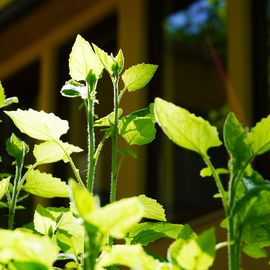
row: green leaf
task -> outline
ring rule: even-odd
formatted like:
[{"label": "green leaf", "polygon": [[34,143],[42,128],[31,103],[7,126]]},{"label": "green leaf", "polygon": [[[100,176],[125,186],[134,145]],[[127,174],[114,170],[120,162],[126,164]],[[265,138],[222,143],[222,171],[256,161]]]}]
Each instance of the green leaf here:
[{"label": "green leaf", "polygon": [[252,152],[250,147],[246,144],[245,139],[247,135],[247,131],[243,129],[241,125],[236,117],[233,113],[230,113],[227,117],[227,118],[224,125],[224,141],[226,148],[230,154],[233,164],[235,170],[239,170],[244,167],[246,166],[247,162],[251,159],[252,155]]},{"label": "green leaf", "polygon": [[196,238],[186,239],[178,239],[170,246],[169,251],[169,260],[175,265],[179,267],[187,270],[206,270],[213,265],[215,254],[215,236],[214,231],[215,230],[211,229],[206,231],[201,234]]},{"label": "green leaf", "polygon": [[36,159],[36,162],[40,164],[44,164],[56,162],[62,160],[65,162],[69,162],[68,156],[72,154],[73,153],[77,153],[83,151],[82,149],[76,146],[70,145],[72,144],[65,143],[60,140],[56,141],[47,141],[40,144],[34,146],[33,154]]},{"label": "green leaf", "polygon": [[4,89],[0,80],[0,108],[5,105],[5,96]]},{"label": "green leaf", "polygon": [[75,205],[77,211],[80,216],[84,219],[86,219],[88,215],[92,214],[92,213],[95,209],[99,207],[99,205],[97,199],[85,188],[78,184],[73,180],[70,180],[69,182],[71,189],[71,200]]},{"label": "green leaf", "polygon": [[21,164],[23,161],[25,154],[29,151],[29,147],[28,146],[25,142],[21,140],[14,134],[13,133],[10,137],[6,142],[6,147],[7,151],[10,156],[14,157],[18,164]]},{"label": "green leaf", "polygon": [[198,117],[184,109],[162,99],[156,97],[154,110],[156,118],[158,123],[165,133],[173,142],[182,147],[196,152],[205,157],[209,148],[214,147],[220,146],[221,142],[218,137],[217,129],[209,124],[209,122],[200,117]]},{"label": "green leaf", "polygon": [[84,229],[82,225],[78,223],[78,221],[68,209],[62,207],[58,208],[49,207],[45,208],[40,205],[38,205],[35,212],[34,218],[34,222],[35,230],[42,234],[49,235],[47,236],[51,237],[56,234],[57,243],[63,252],[73,254],[76,256],[79,254],[83,253],[84,245]]},{"label": "green leaf", "polygon": [[122,79],[124,83],[126,90],[127,88],[129,92],[132,92],[140,89],[147,85],[148,83],[152,78],[158,67],[157,65],[147,64],[142,63],[137,65],[133,66],[126,70],[122,76]]},{"label": "green leaf", "polygon": [[73,80],[68,80],[70,81],[67,81],[60,91],[63,96],[72,98],[75,97],[80,97],[83,99],[87,99],[88,95],[88,93],[87,86],[83,84]]},{"label": "green leaf", "polygon": [[101,49],[97,46],[94,44],[92,44],[96,54],[98,57],[101,63],[102,63],[104,67],[110,75],[111,76],[115,75],[114,74],[113,67],[117,63],[112,55],[108,55],[105,51]]},{"label": "green leaf", "polygon": [[59,140],[60,136],[66,133],[69,129],[68,122],[59,118],[52,113],[46,113],[43,111],[36,111],[32,109],[26,110],[21,110],[19,109],[15,111],[5,111],[6,114],[12,119],[14,123],[20,131],[35,139],[42,140]]},{"label": "green leaf", "polygon": [[[109,127],[113,125],[114,121],[114,112],[111,112],[111,113],[95,121],[94,126],[99,127]],[[123,112],[123,111],[120,107],[118,110],[118,116],[120,117]]]},{"label": "green leaf", "polygon": [[98,263],[98,267],[108,267],[114,265],[120,265],[128,267],[131,269],[149,270],[158,269],[159,261],[155,259],[151,256],[147,255],[143,249],[140,245],[114,245],[110,251],[104,251],[101,256]]},{"label": "green leaf", "polygon": [[119,123],[119,131],[120,135],[124,138],[129,145],[142,145],[147,144],[154,140],[156,132],[155,125],[151,119],[152,118],[144,117],[130,116],[126,116],[121,119]]},{"label": "green leaf", "polygon": [[146,223],[142,223],[134,225],[128,233],[126,240],[127,240],[129,244],[138,244],[147,245],[161,238],[166,238],[177,239],[181,229],[185,226],[184,225],[174,224],[166,222],[144,222]]},{"label": "green leaf", "polygon": [[46,235],[50,237],[53,235],[56,229],[56,219],[48,209],[38,204],[35,211],[34,215],[34,219],[33,221],[35,230],[41,234]]},{"label": "green leaf", "polygon": [[144,195],[141,195],[137,197],[144,208],[144,213],[143,217],[160,221],[166,221],[165,211],[164,210],[163,206],[156,201],[156,200],[149,198]]},{"label": "green leaf", "polygon": [[11,270],[42,270],[47,270],[52,269],[47,266],[39,263],[33,262],[12,262],[11,266]]},{"label": "green leaf", "polygon": [[263,118],[261,121],[256,124],[256,126],[251,129],[247,136],[246,141],[251,147],[254,155],[259,155],[269,151],[270,147],[270,114],[267,118]]},{"label": "green leaf", "polygon": [[113,70],[114,74],[120,74],[122,71],[124,67],[124,56],[122,50],[120,49],[118,53],[114,59],[115,60],[117,64],[115,65],[114,63]]},{"label": "green leaf", "polygon": [[[204,168],[200,171],[200,176],[203,177],[207,177],[212,176],[212,170],[208,167]],[[217,174],[229,174],[229,170],[225,168],[216,168],[215,170]]]},{"label": "green leaf", "polygon": [[119,201],[109,204],[101,208],[97,209],[92,213],[86,216],[85,219],[86,221],[95,226],[102,232],[116,238],[124,238],[129,229],[135,224],[139,222],[144,215],[144,209],[137,197],[133,197],[131,198],[123,199]]},{"label": "green leaf", "polygon": [[156,121],[154,113],[154,103],[150,103],[148,107],[132,112],[129,116],[144,117],[150,118],[153,122],[154,124]]},{"label": "green leaf", "polygon": [[59,178],[53,177],[51,174],[43,173],[38,170],[30,170],[27,174],[26,178],[26,182],[23,187],[25,191],[26,191],[32,194],[46,198],[63,197],[69,197],[69,190],[68,185]]},{"label": "green leaf", "polygon": [[95,76],[97,80],[102,74],[103,68],[103,66],[99,59],[94,52],[89,43],[83,38],[79,35],[77,35],[74,45],[73,45],[69,60],[69,65],[70,75],[73,80],[81,81],[80,80],[86,81],[87,78],[90,72],[91,71]]},{"label": "green leaf", "polygon": [[53,244],[51,240],[44,236],[40,236],[36,234],[31,233],[27,231],[16,229],[18,230],[12,231],[8,230],[0,229],[0,239],[1,237],[0,246],[0,262],[7,263],[11,261],[20,262],[26,262],[39,263],[46,266],[50,269],[57,258],[58,252],[58,248]]},{"label": "green leaf", "polygon": [[4,195],[8,192],[9,183],[10,181],[10,177],[9,177],[2,179],[0,182],[0,201]]}]

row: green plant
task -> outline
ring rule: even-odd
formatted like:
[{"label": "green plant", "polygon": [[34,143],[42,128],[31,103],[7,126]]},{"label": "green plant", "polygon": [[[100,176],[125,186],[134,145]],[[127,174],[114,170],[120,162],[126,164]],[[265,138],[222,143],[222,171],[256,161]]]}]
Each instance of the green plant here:
[{"label": "green plant", "polygon": [[[266,255],[262,247],[269,246],[268,223],[269,209],[268,205],[270,186],[250,165],[256,155],[264,153],[270,149],[269,118],[264,119],[249,132],[243,128],[233,114],[229,114],[224,127],[224,143],[231,157],[228,168],[214,168],[208,153],[209,148],[221,145],[216,129],[203,119],[159,98],[146,108],[125,115],[120,105],[123,95],[127,92],[133,92],[143,88],[152,78],[158,66],[147,64],[139,64],[124,71],[124,57],[121,49],[116,56],[109,55],[95,45],[91,45],[78,35],[70,55],[69,65],[71,79],[61,89],[62,95],[71,98],[80,98],[85,107],[88,134],[87,165],[87,178],[83,179],[70,154],[81,152],[81,148],[62,141],[61,136],[69,130],[68,122],[52,114],[30,109],[26,110],[5,111],[20,131],[30,137],[42,142],[33,146],[34,164],[25,165],[25,155],[29,153],[31,148],[14,134],[7,140],[6,147],[8,154],[14,158],[15,174],[4,178],[0,182],[0,192],[1,206],[9,209],[7,229],[0,229],[0,269],[83,269],[87,270],[118,269],[119,265],[133,269],[150,270],[154,269],[197,270],[209,269],[214,261],[216,250],[224,246],[228,245],[230,270],[240,269],[240,249],[254,257],[262,257]],[[173,141],[180,146],[195,151],[201,155],[207,166],[201,173],[202,176],[214,176],[227,218],[223,223],[228,230],[228,242],[216,244],[214,229],[210,229],[198,235],[187,225],[167,223],[163,207],[156,201],[143,195],[116,201],[118,173],[125,155],[137,156],[132,146],[150,143],[155,137],[155,125],[156,121]],[[110,138],[112,142],[112,156],[110,204],[101,207],[97,196],[92,193],[95,183],[95,169],[104,144]],[[24,198],[30,194],[47,198],[60,197],[70,198],[70,207],[45,207],[38,204],[32,222],[21,228],[14,229],[16,211],[22,208]],[[108,72],[112,82],[114,96],[113,101],[113,112],[101,118],[96,118],[95,111],[97,86],[104,69]],[[52,163],[62,161],[70,164],[74,174],[74,179],[70,179],[68,184],[64,181],[38,169],[40,165]],[[145,251],[144,246],[164,237],[173,239],[166,259]],[[0,108],[18,100],[16,98],[5,99],[4,90],[0,84]],[[224,188],[220,178],[221,173],[230,174],[228,189]],[[120,150],[118,143],[119,135],[126,141],[126,146]],[[103,132],[102,138],[98,143],[95,136],[97,131]],[[120,92],[118,83],[122,79],[124,87]],[[120,240],[120,244],[115,244],[113,239]]]}]

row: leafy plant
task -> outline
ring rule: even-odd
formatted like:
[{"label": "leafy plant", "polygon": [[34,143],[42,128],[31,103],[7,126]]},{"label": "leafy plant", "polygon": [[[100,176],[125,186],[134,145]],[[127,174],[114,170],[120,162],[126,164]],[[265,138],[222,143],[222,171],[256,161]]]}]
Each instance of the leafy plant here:
[{"label": "leafy plant", "polygon": [[[69,60],[70,80],[61,88],[61,94],[67,98],[80,98],[85,108],[88,134],[87,165],[87,178],[83,179],[71,156],[84,150],[61,140],[61,136],[68,132],[69,126],[68,122],[51,113],[40,111],[19,109],[5,112],[20,131],[39,142],[33,146],[29,146],[13,133],[6,143],[6,151],[14,159],[15,173],[0,180],[0,206],[8,208],[7,229],[0,229],[0,269],[82,269],[91,270],[118,269],[123,266],[133,269],[146,269],[205,270],[212,266],[217,250],[228,245],[230,270],[240,269],[240,251],[256,258],[267,256],[264,247],[270,245],[269,237],[270,185],[252,168],[251,164],[256,155],[262,154],[270,149],[269,117],[264,119],[249,131],[243,128],[233,113],[229,114],[224,126],[224,143],[230,155],[229,168],[215,168],[208,154],[208,149],[222,145],[217,130],[205,120],[190,113],[186,110],[159,98],[147,107],[126,115],[120,106],[124,94],[142,89],[152,78],[157,69],[156,65],[140,63],[124,71],[124,57],[121,50],[114,56],[108,54],[95,45],[88,42],[78,35],[72,49]],[[136,159],[137,155],[132,147],[149,143],[155,138],[155,125],[156,121],[172,141],[180,146],[196,152],[204,159],[207,167],[202,170],[201,176],[213,176],[220,194],[226,216],[225,224],[228,230],[228,239],[226,243],[216,243],[214,229],[209,229],[198,235],[187,225],[167,223],[164,209],[157,201],[142,195],[117,200],[117,180],[123,157],[128,154]],[[110,204],[101,207],[97,196],[93,194],[95,183],[95,170],[103,147],[107,140],[112,140],[111,181]],[[37,205],[32,222],[21,228],[16,228],[16,211],[23,208],[23,201],[29,194],[50,198],[57,197],[70,198],[70,207],[47,207]],[[114,95],[113,100],[113,111],[109,114],[97,119],[95,113],[97,85],[105,70],[110,76]],[[74,177],[67,182],[41,171],[39,166],[60,161],[70,164]],[[161,238],[169,238],[173,241],[168,250],[166,259],[148,252],[143,247]],[[19,101],[15,98],[6,99],[2,85],[0,84],[0,108]],[[35,162],[31,164],[25,164],[25,157],[31,149]],[[224,187],[220,177],[221,173],[229,174],[228,186]],[[120,150],[118,143],[119,135],[126,142],[126,146]],[[96,130],[103,132],[102,140],[96,141]],[[124,87],[120,90],[118,81],[122,79]],[[116,245],[114,239],[118,240]]]}]

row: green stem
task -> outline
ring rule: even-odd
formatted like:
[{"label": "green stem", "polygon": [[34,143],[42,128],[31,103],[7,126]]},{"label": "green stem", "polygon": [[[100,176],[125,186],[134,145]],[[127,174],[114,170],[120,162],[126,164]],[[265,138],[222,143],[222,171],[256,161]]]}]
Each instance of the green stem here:
[{"label": "green stem", "polygon": [[127,90],[126,86],[124,89],[123,87],[123,91],[122,89],[118,97],[118,104],[120,104],[120,102],[122,98],[122,97],[125,93]]},{"label": "green stem", "polygon": [[229,217],[228,224],[228,252],[229,266],[229,270],[239,270],[240,268],[240,255],[239,240],[238,242],[237,237],[235,234],[234,222],[232,217]]},{"label": "green stem", "polygon": [[106,140],[108,138],[110,131],[110,129],[107,129],[105,133],[99,143],[96,149],[94,157],[95,161],[95,168],[97,163],[97,162],[99,158],[99,156]]},{"label": "green stem", "polygon": [[11,205],[9,206],[9,210],[8,229],[11,230],[12,230],[14,226],[14,222],[15,212],[16,208],[17,200],[19,193],[20,189],[18,187],[21,180],[21,174],[23,166],[23,162],[19,162],[21,163],[19,164],[16,163],[16,171],[14,181],[13,191],[11,201]]},{"label": "green stem", "polygon": [[88,163],[87,184],[87,188],[92,194],[93,192],[94,185],[94,181],[95,165],[96,165],[95,158],[95,143],[94,122],[94,109],[95,97],[95,93],[96,83],[93,88],[92,90],[90,86],[87,82],[88,90],[88,98],[86,103],[87,107],[86,106],[87,112],[87,120],[88,140]]},{"label": "green stem", "polygon": [[218,173],[216,171],[212,163],[207,155],[206,154],[203,158],[205,162],[210,169],[215,180],[218,190],[221,195],[222,202],[223,206],[226,216],[228,216],[228,208],[227,199],[227,195],[225,191]]},{"label": "green stem", "polygon": [[117,180],[118,169],[117,160],[117,154],[118,134],[118,109],[119,105],[118,94],[118,83],[119,79],[118,76],[113,78],[112,79],[114,91],[114,122],[112,132],[112,164],[111,181],[111,185],[110,202],[114,202],[116,200]]}]

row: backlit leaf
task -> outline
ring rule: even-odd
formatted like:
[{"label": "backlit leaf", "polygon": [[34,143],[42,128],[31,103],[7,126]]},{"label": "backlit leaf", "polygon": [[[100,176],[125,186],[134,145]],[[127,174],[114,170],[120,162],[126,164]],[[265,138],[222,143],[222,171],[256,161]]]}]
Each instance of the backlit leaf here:
[{"label": "backlit leaf", "polygon": [[96,226],[101,232],[106,233],[113,237],[118,238],[124,238],[128,230],[135,224],[139,222],[144,215],[144,209],[137,197],[130,198],[124,199],[114,202],[103,207],[95,210],[92,214],[88,215],[85,218],[86,221]]},{"label": "backlit leaf", "polygon": [[122,77],[126,90],[127,88],[129,92],[132,92],[140,89],[147,85],[148,83],[152,78],[158,67],[157,65],[147,64],[141,63],[143,64],[138,64],[129,68],[123,73]]},{"label": "backlit leaf", "polygon": [[144,209],[144,217],[150,219],[151,219],[162,221],[166,221],[165,211],[162,205],[157,202],[156,200],[149,198],[144,195],[141,195],[136,198],[138,198],[140,203],[143,205]]},{"label": "backlit leaf", "polygon": [[149,270],[158,269],[159,261],[153,258],[153,257],[146,254],[142,247],[139,245],[114,245],[110,251],[104,251],[102,254],[98,263],[98,267],[106,267],[114,265],[120,265],[128,267],[131,269]]},{"label": "backlit leaf", "polygon": [[10,177],[6,178],[5,178],[0,181],[0,200],[6,193],[7,191],[8,193],[8,188],[10,180]]},{"label": "backlit leaf", "polygon": [[52,113],[46,113],[43,111],[36,111],[32,109],[24,110],[19,109],[15,111],[5,111],[6,114],[12,119],[14,123],[20,131],[35,139],[42,140],[59,140],[60,136],[64,134],[68,131],[69,127],[68,122],[59,118]]},{"label": "backlit leaf", "polygon": [[86,80],[88,76],[90,71],[94,74],[97,80],[101,75],[103,70],[103,66],[98,57],[97,57],[89,43],[83,38],[79,35],[77,35],[74,45],[73,45],[69,60],[69,64],[70,74],[71,78],[78,81],[82,80]]},{"label": "backlit leaf", "polygon": [[157,121],[167,136],[175,143],[179,146],[187,149],[192,150],[202,155],[202,156],[206,156],[209,148],[214,147],[220,146],[221,142],[218,137],[218,133],[216,128],[210,125],[209,122],[200,117],[198,117],[184,109],[162,99],[156,97],[154,110]]},{"label": "backlit leaf", "polygon": [[270,114],[268,117],[264,118],[253,127],[247,136],[246,141],[251,147],[254,155],[259,155],[269,151],[270,147]]},{"label": "backlit leaf", "polygon": [[50,174],[45,173],[41,172],[38,170],[32,170],[27,174],[26,178],[26,182],[23,187],[25,191],[38,196],[47,198],[62,197],[69,197],[69,190],[68,185],[59,178],[54,177]]},{"label": "backlit leaf", "polygon": [[169,259],[172,263],[177,265],[180,269],[195,270],[206,270],[213,265],[215,254],[215,236],[214,231],[215,230],[211,229],[206,231],[201,234],[196,238],[186,239],[182,239],[180,238],[171,245],[169,249]]},{"label": "backlit leaf", "polygon": [[14,231],[0,229],[0,263],[7,263],[11,261],[20,262],[28,262],[39,263],[46,266],[50,269],[57,258],[58,253],[58,249],[49,238],[18,229]]},{"label": "backlit leaf", "polygon": [[76,97],[80,97],[83,99],[87,99],[88,95],[88,93],[87,86],[78,82],[73,80],[68,80],[62,88],[61,90],[61,94],[66,97],[72,97],[70,98]]},{"label": "backlit leaf", "polygon": [[154,140],[156,132],[155,125],[151,119],[152,118],[146,117],[127,116],[123,118],[122,118],[119,123],[119,132],[123,137],[129,145],[142,145],[147,144]]},{"label": "backlit leaf", "polygon": [[44,164],[56,162],[62,160],[65,162],[69,162],[67,154],[68,155],[69,155],[73,153],[77,153],[83,151],[81,148],[72,145],[67,143],[61,142],[63,141],[57,140],[59,141],[47,141],[40,144],[34,146],[33,154],[36,159],[36,162],[40,164]]},{"label": "backlit leaf", "polygon": [[73,180],[70,180],[69,185],[70,183],[72,193],[71,194],[71,199],[74,204],[77,211],[80,216],[85,219],[86,219],[88,214],[89,216],[95,209],[99,207],[97,200],[87,189],[78,184]]},{"label": "backlit leaf", "polygon": [[0,107],[4,106],[5,102],[5,96],[4,89],[0,80]]},{"label": "backlit leaf", "polygon": [[184,225],[174,224],[166,222],[143,222],[145,223],[140,223],[133,226],[131,230],[128,233],[127,239],[129,244],[138,244],[147,245],[152,242],[156,241],[157,239],[164,238],[168,238],[177,239],[178,236],[180,231]]}]

